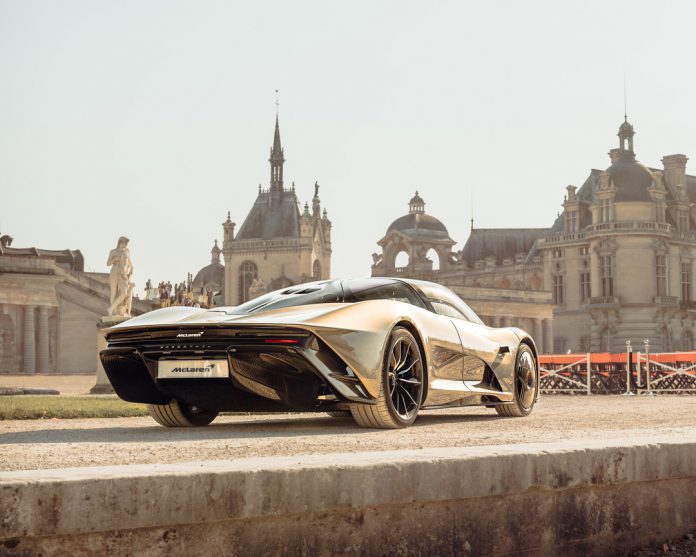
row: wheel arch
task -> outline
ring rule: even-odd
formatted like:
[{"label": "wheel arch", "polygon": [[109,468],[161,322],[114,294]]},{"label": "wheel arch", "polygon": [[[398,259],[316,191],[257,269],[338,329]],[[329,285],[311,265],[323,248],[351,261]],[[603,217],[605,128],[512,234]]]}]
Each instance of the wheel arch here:
[{"label": "wheel arch", "polygon": [[423,360],[423,371],[424,375],[423,388],[423,392],[421,401],[421,405],[426,401],[429,388],[429,377],[427,356],[423,339],[417,327],[410,321],[402,318],[393,325],[391,331],[398,327],[404,328],[412,334],[416,340]]}]

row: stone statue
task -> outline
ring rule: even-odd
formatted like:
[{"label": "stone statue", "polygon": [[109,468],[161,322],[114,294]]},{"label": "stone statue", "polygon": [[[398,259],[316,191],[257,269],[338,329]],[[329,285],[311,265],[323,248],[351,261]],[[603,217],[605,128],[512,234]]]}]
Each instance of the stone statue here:
[{"label": "stone statue", "polygon": [[250,285],[248,295],[249,295],[249,299],[253,299],[267,292],[267,288],[263,280],[259,278],[255,278]]},{"label": "stone statue", "polygon": [[663,190],[664,188],[664,181],[663,174],[661,171],[657,170],[652,173],[653,175],[653,181],[654,187],[658,189],[659,190]]},{"label": "stone statue", "polygon": [[11,246],[13,239],[12,237],[6,234],[1,236],[0,237],[0,247],[4,248],[7,247]]},{"label": "stone statue", "polygon": [[123,236],[118,239],[117,247],[111,251],[108,257],[107,264],[111,266],[109,281],[110,281],[110,305],[108,311],[108,316],[117,316],[130,317],[131,313],[132,297],[132,292],[135,284],[130,281],[133,272],[133,268],[128,247],[129,239]]}]

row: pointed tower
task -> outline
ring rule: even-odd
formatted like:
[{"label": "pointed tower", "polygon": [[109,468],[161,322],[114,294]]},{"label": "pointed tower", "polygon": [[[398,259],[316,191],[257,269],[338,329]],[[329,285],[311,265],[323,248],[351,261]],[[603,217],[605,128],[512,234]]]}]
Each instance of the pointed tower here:
[{"label": "pointed tower", "polygon": [[330,237],[327,232],[330,228],[328,219],[322,220],[321,205],[318,194],[318,184],[315,184],[314,199],[302,209],[298,199],[295,185],[291,180],[288,189],[284,188],[284,153],[281,141],[278,113],[276,109],[274,136],[269,159],[271,174],[269,190],[259,187],[257,198],[236,234],[230,217],[223,225],[225,234],[222,246],[225,272],[225,303],[231,305],[243,303],[261,291],[272,291],[290,284],[297,284],[311,280],[313,276],[328,277],[330,272]]},{"label": "pointed tower", "polygon": [[276,113],[275,128],[273,146],[271,149],[269,161],[271,169],[270,189],[272,194],[284,191],[283,190],[283,165],[285,161],[280,136],[278,116]]}]

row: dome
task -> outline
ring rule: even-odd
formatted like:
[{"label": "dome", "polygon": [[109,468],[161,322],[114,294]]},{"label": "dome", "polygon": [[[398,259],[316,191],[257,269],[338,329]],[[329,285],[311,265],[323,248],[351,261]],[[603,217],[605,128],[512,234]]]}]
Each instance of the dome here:
[{"label": "dome", "polygon": [[196,275],[192,283],[192,288],[197,289],[203,288],[206,290],[211,289],[214,293],[223,290],[225,271],[224,265],[218,262],[213,262],[200,270]]},{"label": "dome", "polygon": [[437,237],[445,238],[449,237],[448,232],[444,224],[439,220],[433,216],[422,213],[410,213],[395,220],[389,227],[387,233],[396,230],[404,233],[408,235],[415,235],[424,234]]},{"label": "dome", "polygon": [[388,228],[387,234],[393,230],[397,230],[411,237],[422,237],[442,239],[449,239],[449,234],[444,224],[436,218],[430,215],[425,214],[425,203],[417,190],[409,202],[409,213],[395,220]]},{"label": "dome", "polygon": [[619,202],[626,201],[641,201],[652,202],[652,198],[647,190],[652,186],[653,179],[652,174],[648,168],[635,160],[623,160],[619,159],[610,166],[607,171],[617,190],[615,197],[615,201]]}]

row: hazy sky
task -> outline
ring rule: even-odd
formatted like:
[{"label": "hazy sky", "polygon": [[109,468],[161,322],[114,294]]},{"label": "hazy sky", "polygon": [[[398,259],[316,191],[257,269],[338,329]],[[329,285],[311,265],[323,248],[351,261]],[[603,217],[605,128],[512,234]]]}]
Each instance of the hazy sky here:
[{"label": "hazy sky", "polygon": [[255,199],[259,182],[267,188],[274,116],[274,89],[279,89],[286,186],[294,179],[301,202],[310,200],[315,179],[333,225],[333,276],[369,274],[372,254],[391,221],[407,212],[407,202],[417,188],[426,202],[426,211],[442,219],[460,249],[468,237],[472,192],[476,227],[550,227],[568,184],[580,185],[591,168],[605,168],[623,115],[624,67],[627,75],[629,118],[636,127],[635,149],[641,162],[656,167],[664,154],[683,153],[696,159],[696,121],[694,117],[696,2],[619,1],[359,2],[65,1],[0,0],[0,231],[14,236],[14,246],[83,250],[89,270],[106,271],[106,257],[120,235],[128,235],[140,293],[146,279],[179,281],[209,262],[213,239],[222,239],[222,223],[229,211],[239,228]]}]

